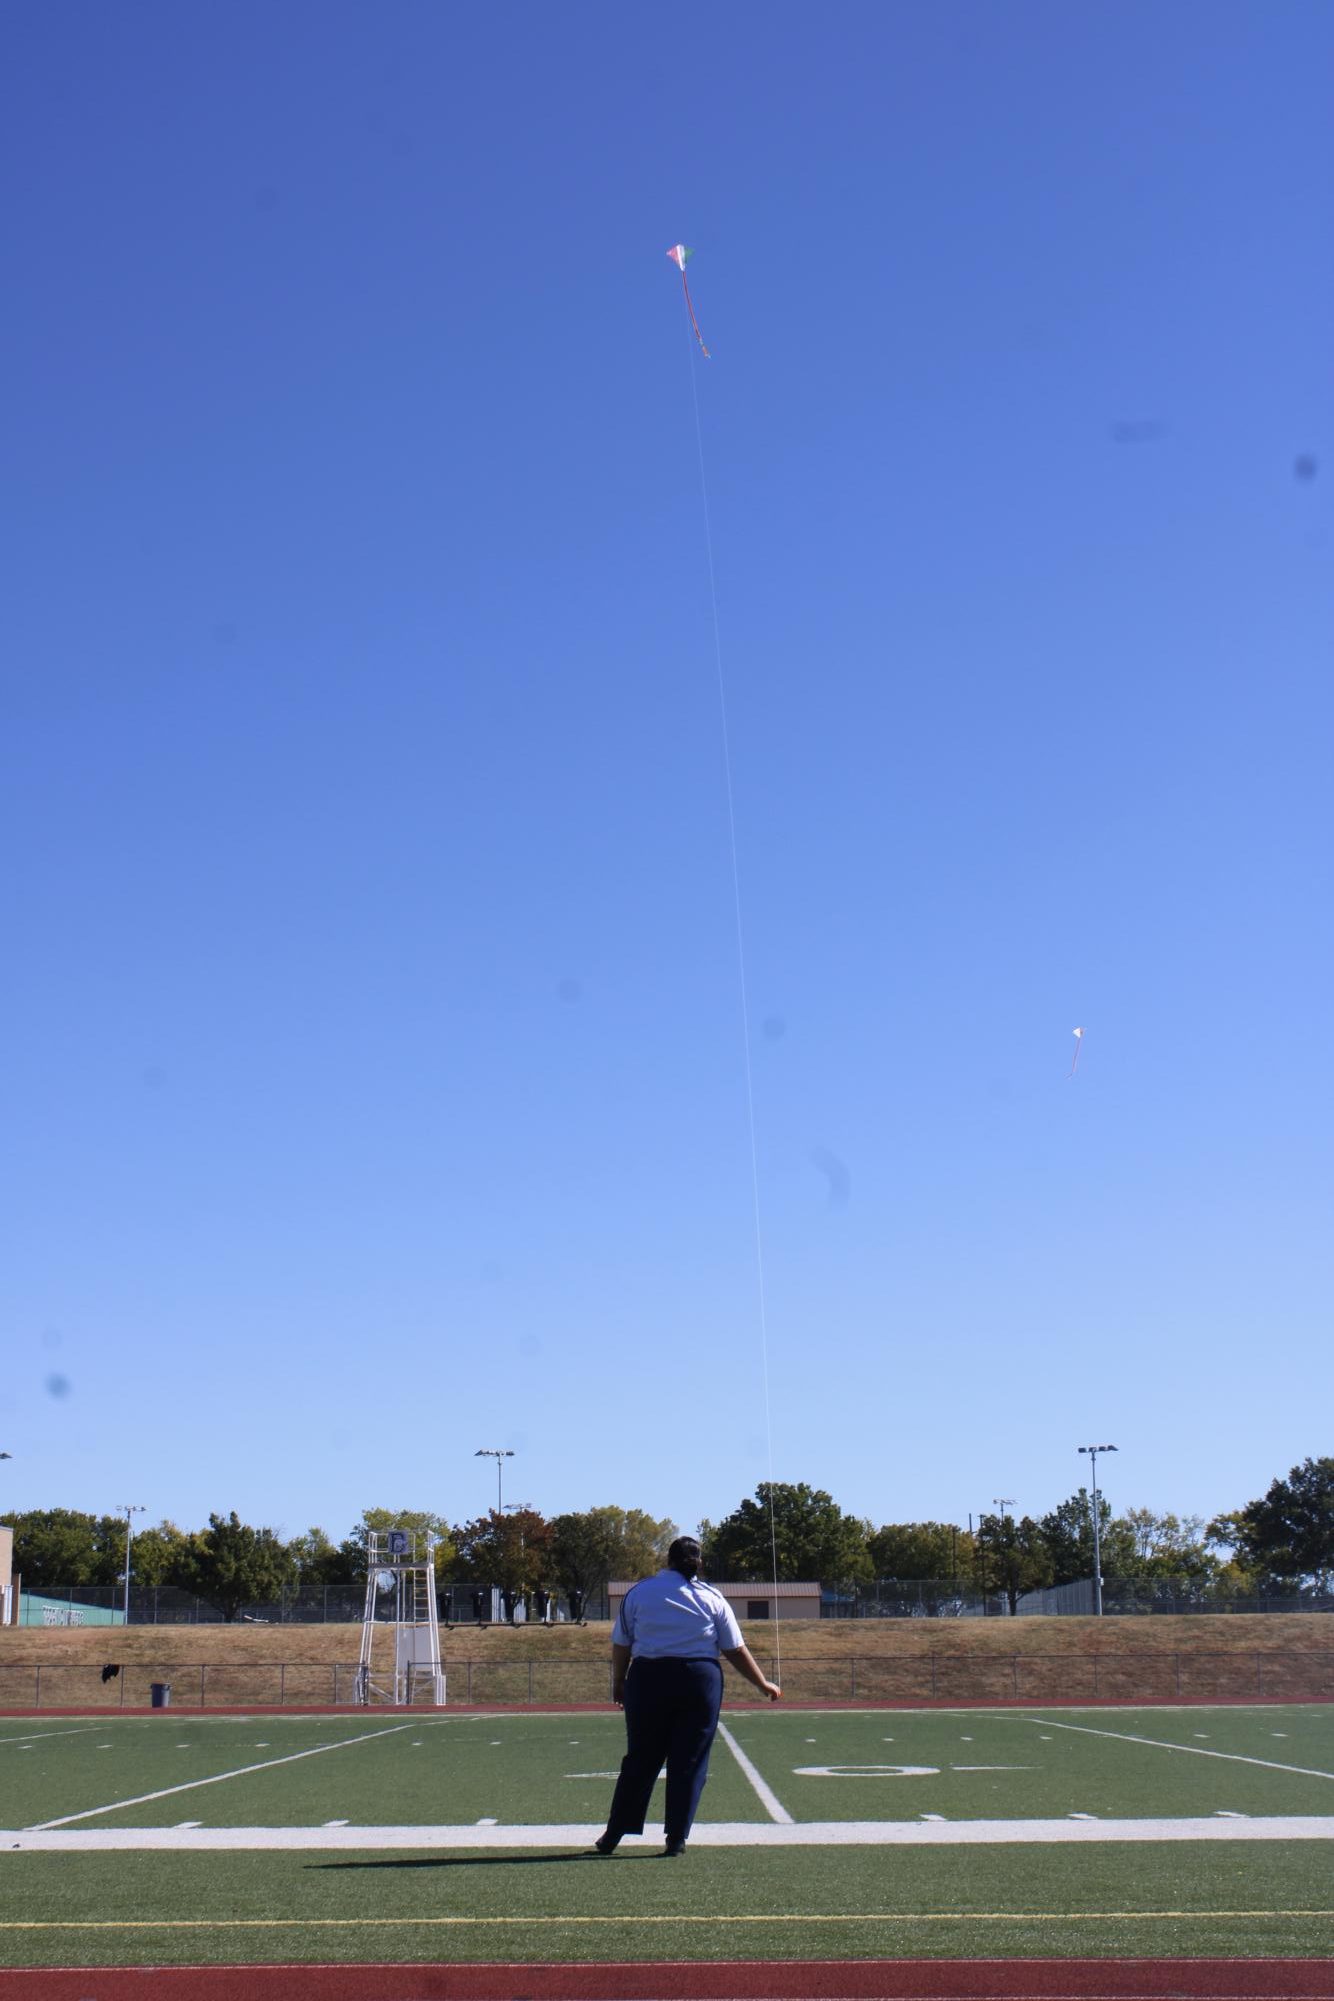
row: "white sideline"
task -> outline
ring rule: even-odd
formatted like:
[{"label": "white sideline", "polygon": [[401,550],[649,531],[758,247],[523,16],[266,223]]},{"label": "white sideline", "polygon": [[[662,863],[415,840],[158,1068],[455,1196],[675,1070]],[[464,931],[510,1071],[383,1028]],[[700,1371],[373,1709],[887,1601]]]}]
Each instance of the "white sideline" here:
[{"label": "white sideline", "polygon": [[1290,1774],[1334,1780],[1334,1773],[1287,1764],[1242,1754],[1222,1752],[1197,1745],[1154,1739],[1127,1733],[1065,1723],[1044,1717],[1030,1717],[1023,1720],[1048,1729],[1059,1729],[1080,1734],[1087,1734],[1169,1751],[1182,1752],[1234,1762],[1241,1762]]},{"label": "white sideline", "polygon": [[[1010,1820],[695,1824],[690,1847],[912,1846],[1136,1842],[1334,1840],[1334,1816],[1269,1816],[1250,1819],[1212,1818],[1117,1820]],[[472,1826],[192,1827],[68,1830],[52,1828],[0,1831],[0,1851],[287,1850],[378,1850],[589,1849],[595,1829],[588,1825]],[[660,1835],[626,1836],[627,1849],[661,1847]]]},{"label": "white sideline", "polygon": [[62,1730],[30,1732],[20,1736],[0,1738],[0,1744],[22,1743],[27,1744],[55,1737],[64,1737],[76,1734],[92,1734],[101,1728],[100,1723]]},{"label": "white sideline", "polygon": [[285,1764],[370,1741],[417,1726],[414,1722],[399,1725],[278,1757],[126,1799],[33,1825],[31,1832],[57,1830],[79,1821],[118,1811]]},{"label": "white sideline", "polygon": [[792,1824],[792,1816],[783,1806],[753,1763],[741,1748],[725,1724],[719,1721],[717,1733],[723,1740],[773,1822],[785,1825]]}]

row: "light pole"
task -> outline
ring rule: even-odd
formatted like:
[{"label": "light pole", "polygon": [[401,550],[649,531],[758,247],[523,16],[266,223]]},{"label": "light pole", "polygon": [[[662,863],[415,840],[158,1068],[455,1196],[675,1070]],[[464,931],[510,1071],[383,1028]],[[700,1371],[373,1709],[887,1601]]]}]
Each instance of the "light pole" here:
[{"label": "light pole", "polygon": [[135,1512],[146,1512],[145,1506],[138,1504],[119,1504],[116,1511],[126,1515],[127,1532],[124,1583],[124,1621],[128,1626],[129,1620],[132,1535],[132,1517]]},{"label": "light pole", "polygon": [[1005,1535],[1006,1510],[1015,1504],[1015,1497],[993,1497],[993,1505],[1000,1510],[1000,1518],[1002,1526],[1001,1547],[1005,1554],[1005,1566],[1007,1601],[1009,1608],[1013,1613],[1015,1599],[1014,1570],[1011,1551],[1008,1546]]},{"label": "light pole", "polygon": [[495,1458],[497,1465],[498,1489],[498,1498],[497,1511],[503,1513],[503,1459],[514,1456],[512,1449],[481,1448],[476,1451],[475,1456]]},{"label": "light pole", "polygon": [[[0,1622],[8,1616],[10,1609],[10,1591],[11,1581],[7,1576],[0,1585]],[[0,1460],[9,1460],[13,1456],[7,1451],[0,1451]],[[13,1616],[18,1616],[16,1607]]]},{"label": "light pole", "polygon": [[1110,1444],[1081,1446],[1077,1450],[1082,1454],[1088,1453],[1091,1461],[1092,1507],[1094,1547],[1094,1612],[1096,1616],[1102,1616],[1102,1580],[1100,1556],[1100,1534],[1099,1497],[1096,1468],[1096,1458],[1099,1453],[1115,1452],[1118,1448]]}]

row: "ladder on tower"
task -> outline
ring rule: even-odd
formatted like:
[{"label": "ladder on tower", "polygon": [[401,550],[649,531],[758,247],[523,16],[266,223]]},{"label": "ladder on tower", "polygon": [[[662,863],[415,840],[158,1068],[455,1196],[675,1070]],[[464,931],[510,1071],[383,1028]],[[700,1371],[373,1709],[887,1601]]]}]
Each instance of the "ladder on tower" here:
[{"label": "ladder on tower", "polygon": [[[367,1539],[367,1584],[355,1697],[362,1706],[376,1701],[405,1707],[423,1699],[436,1706],[446,1706],[446,1679],[441,1656],[434,1563],[435,1538],[428,1535],[420,1555],[415,1533],[395,1529],[387,1531],[370,1530]],[[389,1627],[393,1632],[393,1672],[376,1671],[373,1658],[376,1632]]]}]

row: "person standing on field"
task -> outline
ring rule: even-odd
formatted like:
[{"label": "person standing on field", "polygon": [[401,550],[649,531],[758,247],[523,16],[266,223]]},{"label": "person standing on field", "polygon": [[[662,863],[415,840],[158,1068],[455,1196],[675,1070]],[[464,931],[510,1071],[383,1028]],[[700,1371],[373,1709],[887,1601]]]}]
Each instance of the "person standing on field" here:
[{"label": "person standing on field", "polygon": [[627,1743],[604,1834],[594,1843],[597,1854],[610,1857],[625,1833],[642,1833],[654,1784],[666,1763],[665,1854],[674,1858],[683,1854],[707,1776],[709,1755],[718,1724],[723,1682],[720,1655],[771,1701],[779,1700],[782,1690],[764,1676],[744,1642],[735,1616],[723,1595],[700,1578],[701,1550],[695,1537],[679,1537],[669,1546],[666,1569],[632,1587],[623,1601],[612,1634],[613,1700],[625,1709]]}]

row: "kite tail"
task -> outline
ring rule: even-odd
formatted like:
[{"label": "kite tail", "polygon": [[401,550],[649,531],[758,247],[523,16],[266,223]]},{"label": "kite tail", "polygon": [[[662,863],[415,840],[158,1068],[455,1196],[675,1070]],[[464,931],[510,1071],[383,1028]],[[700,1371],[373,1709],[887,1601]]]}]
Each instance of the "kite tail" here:
[{"label": "kite tail", "polygon": [[710,353],[705,343],[697,321],[689,291],[687,278],[683,267],[682,272],[684,294],[692,327],[700,348],[705,358],[711,358]]}]

